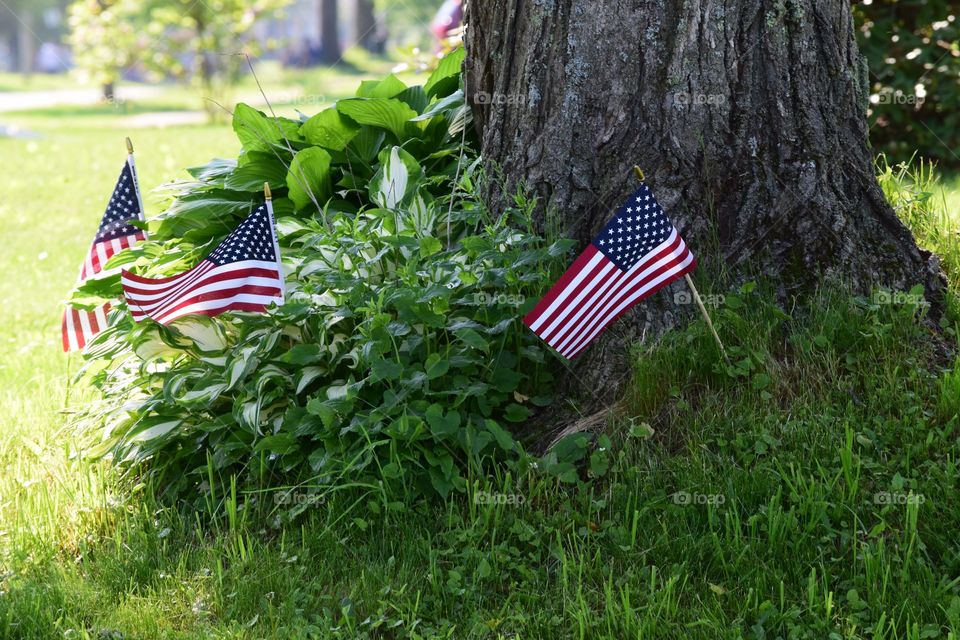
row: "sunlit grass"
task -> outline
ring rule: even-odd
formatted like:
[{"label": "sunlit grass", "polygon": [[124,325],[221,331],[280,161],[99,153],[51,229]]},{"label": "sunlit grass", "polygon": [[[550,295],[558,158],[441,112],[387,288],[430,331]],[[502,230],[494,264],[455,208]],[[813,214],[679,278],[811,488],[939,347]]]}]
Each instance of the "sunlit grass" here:
[{"label": "sunlit grass", "polygon": [[[256,521],[241,508],[236,518],[199,523],[157,500],[137,479],[119,479],[109,464],[83,461],[65,419],[88,392],[67,382],[79,361],[59,353],[60,310],[124,158],[123,135],[134,137],[141,181],[149,189],[214,156],[235,156],[239,146],[227,125],[125,131],[116,114],[93,110],[39,114],[32,120],[46,135],[38,140],[0,140],[0,268],[0,594],[0,638],[550,638],[937,638],[956,638],[960,628],[960,521],[956,368],[935,353],[911,310],[825,293],[809,311],[785,318],[764,293],[728,291],[714,321],[744,373],[742,379],[721,374],[708,331],[697,321],[636,355],[637,399],[624,421],[609,425],[616,442],[608,475],[578,489],[535,476],[494,478],[446,504],[393,505],[378,512],[349,494],[312,507],[296,522]],[[952,256],[960,181],[891,170],[884,182],[890,198],[928,246]],[[481,504],[479,492],[520,494],[523,505]],[[160,203],[147,194],[148,215],[157,215]],[[253,496],[241,495],[226,504],[238,507]]]}]

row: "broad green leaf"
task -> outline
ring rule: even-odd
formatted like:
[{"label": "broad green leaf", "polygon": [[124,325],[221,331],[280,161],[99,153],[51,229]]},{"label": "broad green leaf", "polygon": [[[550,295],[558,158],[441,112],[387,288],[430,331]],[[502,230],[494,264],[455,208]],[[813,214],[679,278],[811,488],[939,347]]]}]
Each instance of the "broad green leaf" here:
[{"label": "broad green leaf", "polygon": [[382,80],[363,81],[360,86],[357,92],[357,97],[368,98],[393,98],[407,90],[407,86],[394,75],[391,74]]},{"label": "broad green leaf", "polygon": [[329,153],[320,147],[310,147],[297,153],[292,162],[286,179],[286,183],[289,189],[289,196],[297,210],[303,210],[316,200],[321,208],[332,194],[330,168],[332,159]]},{"label": "broad green leaf", "polygon": [[137,425],[129,434],[127,440],[130,442],[144,442],[160,438],[170,433],[183,422],[181,419],[173,419],[158,416],[143,419]]},{"label": "broad green leaf", "polygon": [[274,145],[285,146],[288,140],[299,140],[299,124],[286,118],[272,118],[248,105],[241,103],[235,107],[232,124],[234,130],[244,149],[248,151],[261,151],[268,152],[272,150]]},{"label": "broad green leaf", "polygon": [[360,131],[360,127],[353,122],[345,118],[334,108],[329,108],[312,117],[302,125],[301,132],[308,142],[328,149],[341,151]]},{"label": "broad green leaf", "polygon": [[327,368],[318,366],[308,366],[300,370],[296,388],[296,393],[299,394],[303,392],[311,383],[327,372]]},{"label": "broad green leaf", "polygon": [[424,89],[429,96],[445,97],[459,88],[461,67],[465,58],[465,47],[459,47],[442,58],[424,86]]},{"label": "broad green leaf", "polygon": [[393,133],[399,142],[406,138],[407,123],[419,114],[410,107],[398,99],[370,98],[353,98],[339,101],[337,105],[337,110],[360,124],[379,127]]},{"label": "broad green leaf", "polygon": [[227,345],[227,339],[220,324],[203,316],[183,316],[169,325],[191,340],[199,351],[207,353],[222,351]]},{"label": "broad green leaf", "polygon": [[272,189],[280,189],[286,186],[287,169],[281,160],[271,153],[252,151],[244,154],[242,163],[224,179],[224,187],[231,190],[259,193],[263,191],[264,182],[269,182]]}]

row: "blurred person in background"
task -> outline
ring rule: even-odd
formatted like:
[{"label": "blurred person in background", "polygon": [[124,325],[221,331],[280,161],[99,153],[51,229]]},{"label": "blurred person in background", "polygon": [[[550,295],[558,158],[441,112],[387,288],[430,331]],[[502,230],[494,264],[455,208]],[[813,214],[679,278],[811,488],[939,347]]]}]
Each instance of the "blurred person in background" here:
[{"label": "blurred person in background", "polygon": [[441,45],[449,38],[452,32],[458,29],[461,25],[463,17],[463,8],[461,0],[446,0],[437,13],[430,25],[430,30],[434,36]]}]

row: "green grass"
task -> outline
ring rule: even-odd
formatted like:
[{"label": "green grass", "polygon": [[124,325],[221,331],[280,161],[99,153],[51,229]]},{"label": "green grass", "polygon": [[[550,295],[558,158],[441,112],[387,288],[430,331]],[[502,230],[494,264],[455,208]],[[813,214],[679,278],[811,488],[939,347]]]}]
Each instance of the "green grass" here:
[{"label": "green grass", "polygon": [[36,74],[26,77],[18,73],[0,72],[0,92],[45,91],[77,88],[74,81],[68,74]]},{"label": "green grass", "polygon": [[[912,305],[887,305],[824,291],[809,311],[784,313],[761,288],[727,293],[714,318],[737,366],[726,373],[701,322],[668,334],[656,347],[636,352],[635,382],[625,413],[607,426],[615,441],[607,473],[588,482],[565,486],[531,472],[494,478],[443,504],[378,504],[348,490],[321,504],[309,505],[295,522],[253,517],[267,495],[210,496],[223,506],[221,520],[199,522],[155,500],[149,488],[118,477],[109,466],[78,459],[79,438],[66,427],[67,411],[81,404],[87,392],[67,384],[67,369],[78,364],[59,352],[59,312],[123,158],[122,130],[86,127],[80,115],[52,135],[37,141],[0,140],[0,232],[5,240],[0,285],[0,560],[0,638],[705,638],[960,638],[960,439],[960,366],[940,351]],[[238,151],[230,129],[210,126],[136,131],[140,180],[152,186],[183,174],[179,168]],[[956,222],[932,199],[911,220],[927,245],[947,247]],[[933,184],[905,175],[886,187]],[[510,496],[509,504],[485,504],[487,494]],[[955,345],[956,335],[949,325],[940,338]],[[148,214],[156,215],[159,204],[148,197]],[[52,127],[59,118],[37,119]]]}]

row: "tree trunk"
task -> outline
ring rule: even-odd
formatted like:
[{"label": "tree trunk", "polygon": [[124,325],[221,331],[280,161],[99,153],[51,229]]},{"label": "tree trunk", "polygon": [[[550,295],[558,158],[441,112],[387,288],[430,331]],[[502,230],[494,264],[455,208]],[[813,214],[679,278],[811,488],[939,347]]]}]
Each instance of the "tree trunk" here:
[{"label": "tree trunk", "polygon": [[[936,258],[921,250],[887,203],[875,179],[866,126],[867,68],[856,47],[849,2],[802,0],[780,3],[758,0],[547,0],[543,1],[473,0],[467,6],[467,89],[488,167],[502,169],[509,189],[523,180],[541,200],[540,225],[548,210],[556,210],[568,233],[584,247],[635,187],[629,168],[640,164],[660,202],[698,258],[701,271],[760,276],[780,284],[783,297],[809,288],[832,277],[861,293],[881,285],[903,288],[920,283],[937,300],[944,284]],[[674,307],[671,294],[660,293],[637,307],[612,327],[572,364],[573,376],[566,377],[569,390],[598,404],[610,403],[628,372],[627,345],[643,336],[649,339],[673,325],[679,312],[690,313],[690,307]],[[511,194],[490,187],[485,197],[496,207]],[[601,399],[583,390],[607,390]]]},{"label": "tree trunk", "polygon": [[373,0],[356,0],[355,21],[355,28],[357,44],[368,51],[375,53],[383,53],[382,39],[380,35],[374,10]]},{"label": "tree trunk", "polygon": [[320,50],[319,61],[325,64],[333,64],[339,61],[342,54],[339,33],[338,8],[338,0],[320,0]]},{"label": "tree trunk", "polygon": [[28,77],[33,73],[36,54],[36,45],[33,24],[33,12],[24,8],[19,14],[17,24],[17,51],[18,69],[21,74]]}]

